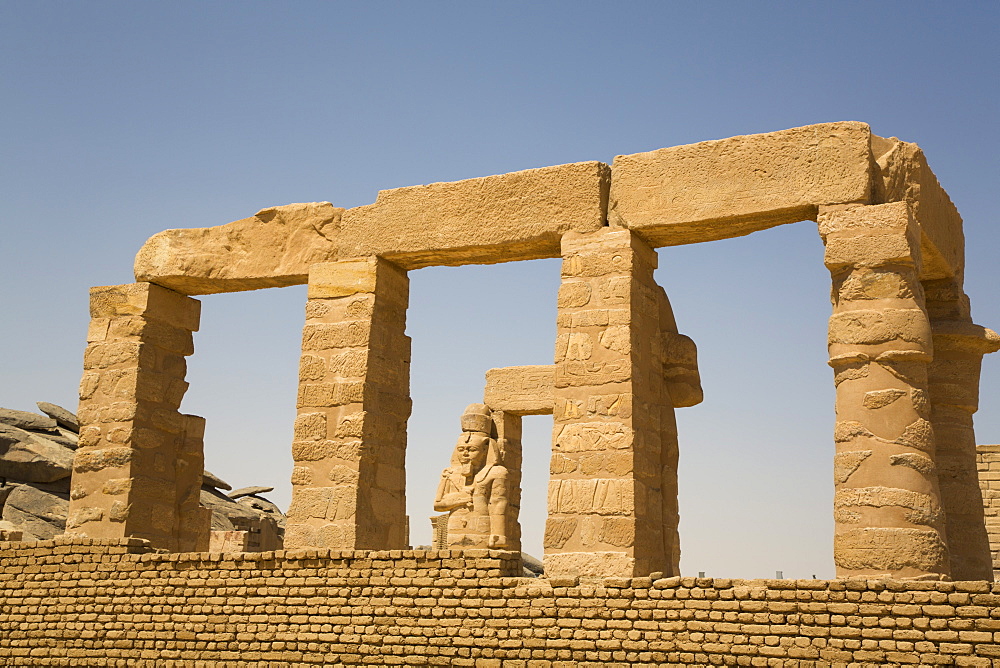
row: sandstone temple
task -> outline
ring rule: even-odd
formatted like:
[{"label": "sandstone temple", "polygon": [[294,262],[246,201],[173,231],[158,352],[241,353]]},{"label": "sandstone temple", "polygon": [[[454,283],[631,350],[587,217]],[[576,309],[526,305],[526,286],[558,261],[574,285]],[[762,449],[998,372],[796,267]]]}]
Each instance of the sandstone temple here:
[{"label": "sandstone temple", "polygon": [[[1000,446],[977,446],[973,425],[982,357],[1000,349],[1000,335],[974,322],[964,286],[963,220],[915,144],[874,135],[863,122],[838,122],[617,156],[611,164],[585,162],[379,192],[375,203],[346,210],[325,202],[277,206],[218,227],[167,230],[150,238],[135,257],[135,284],[92,288],[67,533],[48,542],[0,542],[0,655],[19,657],[17,665],[195,665],[277,665],[404,664],[509,666],[851,663],[994,665],[1000,654],[1000,457]],[[681,328],[695,313],[673,313],[666,291],[653,280],[658,247],[718,241],[804,220],[817,224],[833,286],[828,345],[836,397],[833,447],[836,580],[732,580],[680,577],[677,485],[678,438],[674,411],[703,401],[695,344]],[[199,504],[204,419],[179,412],[201,306],[196,295],[307,284],[291,477],[293,494],[281,551],[209,552],[210,511]],[[433,506],[445,515],[436,550],[413,550],[408,543],[405,495],[410,343],[405,333],[410,269],[500,262],[562,258],[554,363],[489,370],[483,397],[461,416],[461,435]],[[542,577],[520,577],[521,418],[541,413],[554,416]]]}]

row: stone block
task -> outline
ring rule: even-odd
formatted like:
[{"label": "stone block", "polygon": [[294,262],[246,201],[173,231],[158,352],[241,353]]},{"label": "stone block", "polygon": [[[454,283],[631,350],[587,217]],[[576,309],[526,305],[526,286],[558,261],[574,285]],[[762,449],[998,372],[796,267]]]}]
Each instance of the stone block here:
[{"label": "stone block", "polygon": [[623,552],[566,552],[554,554],[545,554],[544,559],[545,575],[551,576],[611,577],[615,576],[624,577],[631,577],[635,576],[636,559]]},{"label": "stone block", "polygon": [[135,258],[135,274],[138,281],[148,281],[188,295],[241,291],[306,283],[310,264],[336,260],[340,222],[344,210],[325,202],[284,205],[263,209],[251,217],[216,227],[166,230],[150,237]]},{"label": "stone block", "polygon": [[631,515],[635,510],[635,481],[629,478],[619,479],[572,479],[550,480],[548,491],[548,507],[551,513],[566,514]]},{"label": "stone block", "polygon": [[909,572],[942,572],[947,562],[947,549],[937,531],[903,528],[865,527],[838,532],[834,538],[835,561],[839,569],[893,572],[896,577],[906,577]]},{"label": "stone block", "polygon": [[515,172],[487,177],[380,191],[375,203],[347,210],[344,214],[340,234],[341,257],[379,255],[406,269],[444,265],[485,264],[559,256],[561,235],[570,230],[583,232],[599,229],[605,222],[610,169],[601,162],[585,162]]},{"label": "stone block", "polygon": [[483,400],[490,409],[502,411],[516,415],[543,415],[552,414],[554,398],[553,394],[555,367],[551,365],[536,365],[490,369],[486,374],[486,386]]},{"label": "stone block", "polygon": [[715,140],[614,158],[609,211],[610,224],[632,229],[654,247],[694,243],[741,236],[781,224],[816,218],[818,205],[848,203],[868,203],[871,198],[872,167],[869,126],[854,121],[812,125],[783,131]]},{"label": "stone block", "polygon": [[131,284],[93,287],[90,291],[90,314],[93,319],[118,318],[125,316],[141,316],[148,319],[157,320],[172,326],[190,331],[198,331],[200,316],[200,302],[186,297],[181,293],[147,282],[139,282]]},{"label": "stone block", "polygon": [[886,139],[872,135],[872,152],[876,162],[874,199],[885,202],[908,201],[914,208],[914,215],[920,226],[923,263],[921,277],[924,281],[962,275],[964,270],[964,236],[962,219],[956,207],[931,170],[921,149],[915,144],[901,141],[895,138]]}]

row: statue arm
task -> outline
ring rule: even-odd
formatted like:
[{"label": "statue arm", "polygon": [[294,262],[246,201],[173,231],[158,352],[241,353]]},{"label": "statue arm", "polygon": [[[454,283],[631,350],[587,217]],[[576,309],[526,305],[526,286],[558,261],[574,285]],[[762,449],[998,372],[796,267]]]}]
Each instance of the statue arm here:
[{"label": "statue arm", "polygon": [[437,491],[433,507],[436,512],[449,512],[458,508],[468,506],[471,502],[469,495],[459,491],[448,491],[451,486],[446,470],[442,475]]}]

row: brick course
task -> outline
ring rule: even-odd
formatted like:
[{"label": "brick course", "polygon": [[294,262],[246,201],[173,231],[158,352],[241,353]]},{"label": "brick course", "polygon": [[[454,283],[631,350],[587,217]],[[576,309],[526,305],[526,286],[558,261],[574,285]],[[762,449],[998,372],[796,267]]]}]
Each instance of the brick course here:
[{"label": "brick course", "polygon": [[338,551],[313,549],[233,554],[156,552],[138,539],[59,539],[34,543],[0,543],[0,665],[177,666],[440,665],[524,668],[632,665],[826,665],[852,662],[989,666],[1000,658],[1000,585],[986,582],[908,582],[888,580],[739,580],[700,578],[610,578],[582,582],[577,578],[532,579],[512,576],[519,569],[516,553],[493,551]]}]

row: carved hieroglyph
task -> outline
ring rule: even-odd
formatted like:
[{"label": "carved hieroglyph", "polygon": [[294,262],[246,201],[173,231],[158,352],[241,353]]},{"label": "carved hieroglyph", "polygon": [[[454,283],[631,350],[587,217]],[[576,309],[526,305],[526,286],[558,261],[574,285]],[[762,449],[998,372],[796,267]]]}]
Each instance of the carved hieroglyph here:
[{"label": "carved hieroglyph", "polygon": [[679,543],[677,539],[676,476],[677,447],[673,411],[662,373],[657,373],[662,292],[652,279],[657,254],[630,230],[610,228],[587,234],[566,234],[563,239],[563,264],[558,311],[554,387],[554,425],[544,557],[546,573],[596,575],[603,573],[679,572]]},{"label": "carved hieroglyph", "polygon": [[693,342],[678,333],[665,292],[651,280],[658,247],[725,239],[804,219],[819,220],[835,291],[829,346],[837,387],[835,476],[838,574],[931,578],[988,577],[989,556],[974,468],[972,415],[978,404],[979,359],[1000,345],[995,333],[973,324],[962,284],[965,258],[962,219],[915,144],[874,136],[866,124],[843,121],[617,156],[612,164],[585,162],[379,192],[375,203],[344,210],[324,202],[273,207],[225,226],[165,231],[151,238],[135,258],[137,285],[98,289],[81,393],[81,446],[74,476],[71,531],[93,536],[141,535],[168,549],[192,549],[195,534],[180,538],[196,514],[184,487],[197,460],[199,425],[178,413],[191,331],[197,328],[197,302],[183,296],[309,283],[294,441],[293,499],[286,538],[288,547],[397,549],[406,545],[403,468],[408,399],[407,271],[421,267],[562,257],[555,365],[491,370],[485,397],[507,471],[506,542],[519,545],[520,418],[552,411],[554,427],[545,562],[552,574],[639,575],[677,569],[676,431],[672,410],[702,400]]}]

